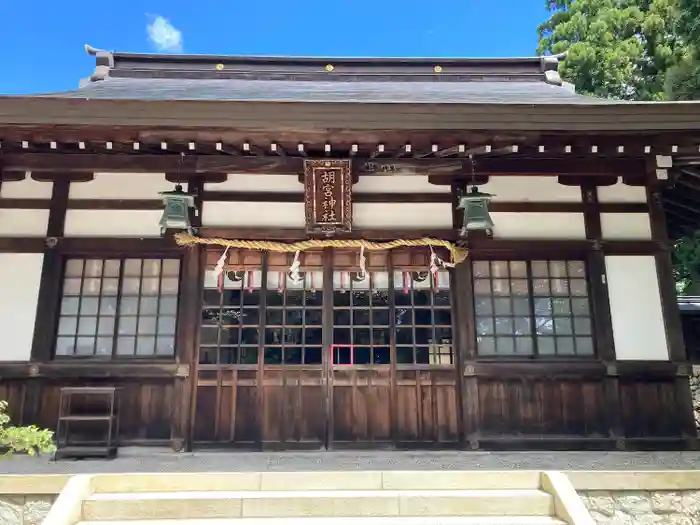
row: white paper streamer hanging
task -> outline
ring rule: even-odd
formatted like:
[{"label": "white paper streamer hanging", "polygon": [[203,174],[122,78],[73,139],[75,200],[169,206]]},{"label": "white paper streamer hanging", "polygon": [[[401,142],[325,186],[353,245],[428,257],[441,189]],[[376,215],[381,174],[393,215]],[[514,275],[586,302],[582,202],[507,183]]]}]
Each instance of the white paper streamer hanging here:
[{"label": "white paper streamer hanging", "polygon": [[300,251],[296,251],[295,255],[294,260],[289,269],[289,277],[292,282],[297,283],[301,282],[303,279],[300,274],[300,269],[301,265],[299,259]]},{"label": "white paper streamer hanging", "polygon": [[226,257],[230,247],[227,246],[225,250],[222,255],[217,262],[213,271],[214,275],[218,279],[223,272],[226,261]]},{"label": "white paper streamer hanging", "polygon": [[360,251],[359,262],[360,271],[358,275],[359,279],[364,280],[366,276],[366,258],[364,255],[364,247],[361,247]]}]

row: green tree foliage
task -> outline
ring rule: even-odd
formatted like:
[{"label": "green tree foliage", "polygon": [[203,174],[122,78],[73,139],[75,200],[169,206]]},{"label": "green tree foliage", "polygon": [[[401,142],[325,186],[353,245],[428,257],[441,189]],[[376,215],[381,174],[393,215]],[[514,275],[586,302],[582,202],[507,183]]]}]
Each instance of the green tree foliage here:
[{"label": "green tree foliage", "polygon": [[550,18],[539,27],[539,54],[567,52],[566,58],[560,66],[560,75],[576,86],[577,92],[608,98],[631,100],[658,100],[672,98],[690,98],[700,95],[697,76],[698,68],[696,45],[700,46],[700,8],[697,0],[547,0],[547,7],[551,14]]},{"label": "green tree foliage", "polygon": [[52,431],[39,429],[35,426],[28,426],[24,427],[14,426],[9,426],[10,418],[6,412],[8,404],[6,401],[0,401],[0,449],[4,450],[6,455],[11,455],[16,452],[24,452],[30,455],[35,455],[38,453],[52,453],[55,449]]},{"label": "green tree foliage", "polygon": [[693,237],[684,237],[676,242],[672,253],[674,277],[676,282],[677,292],[681,295],[691,295],[696,296],[700,295],[700,232],[697,232]]},{"label": "green tree foliage", "polygon": [[700,99],[700,2],[696,0],[676,0],[678,9],[678,25],[677,29],[688,48],[677,64],[668,70],[665,87],[667,98],[677,100],[695,100]]}]

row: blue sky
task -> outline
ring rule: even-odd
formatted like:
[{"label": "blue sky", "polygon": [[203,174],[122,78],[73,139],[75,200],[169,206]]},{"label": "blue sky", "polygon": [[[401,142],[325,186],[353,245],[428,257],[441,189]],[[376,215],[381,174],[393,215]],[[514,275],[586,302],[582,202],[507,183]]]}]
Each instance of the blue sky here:
[{"label": "blue sky", "polygon": [[84,54],[83,45],[87,43],[102,49],[135,52],[179,51],[202,54],[253,54],[335,56],[430,56],[440,57],[471,56],[496,57],[534,55],[537,42],[536,26],[547,17],[543,0],[447,0],[428,2],[413,0],[322,0],[292,1],[270,0],[247,1],[199,0],[142,1],[124,0],[113,2],[94,0],[0,0],[0,94],[49,92],[76,88],[79,80],[92,72],[95,59]]}]

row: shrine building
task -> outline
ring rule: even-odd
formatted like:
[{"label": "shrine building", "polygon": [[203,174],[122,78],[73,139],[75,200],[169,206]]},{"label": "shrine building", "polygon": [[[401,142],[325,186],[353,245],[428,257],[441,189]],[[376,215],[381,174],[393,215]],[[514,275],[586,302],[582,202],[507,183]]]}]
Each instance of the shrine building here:
[{"label": "shrine building", "polygon": [[305,58],[138,54],[86,49],[96,60],[95,70],[73,91],[0,98],[0,400],[7,400],[13,421],[58,430],[63,447],[170,446],[176,450],[229,449],[688,449],[698,445],[688,378],[692,373],[684,343],[670,257],[672,240],[695,229],[699,212],[688,207],[689,168],[700,163],[700,102],[633,102],[598,99],[576,93],[556,72],[561,57],[478,59]]}]

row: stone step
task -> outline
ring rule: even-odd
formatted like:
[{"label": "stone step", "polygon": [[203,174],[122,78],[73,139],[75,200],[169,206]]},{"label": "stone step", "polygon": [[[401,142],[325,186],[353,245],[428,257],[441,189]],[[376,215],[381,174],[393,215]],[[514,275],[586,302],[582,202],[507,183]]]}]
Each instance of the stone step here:
[{"label": "stone step", "polygon": [[102,521],[86,521],[80,522],[76,525],[567,525],[564,521],[550,517],[528,516],[486,516],[464,517],[402,517],[375,518],[370,517],[356,518],[339,517],[293,518],[277,518],[197,519]]},{"label": "stone step", "polygon": [[393,471],[389,472],[369,471],[337,471],[333,472],[262,472],[218,473],[130,474],[103,474],[94,476],[92,484],[96,493],[160,492],[181,491],[250,491],[311,490],[418,490],[422,489],[443,490],[534,489],[540,487],[540,471]]},{"label": "stone step", "polygon": [[83,502],[83,521],[158,519],[266,518],[327,517],[466,516],[551,516],[555,513],[551,494],[535,489],[514,490],[426,490],[404,491],[390,490],[368,491],[289,491],[185,492],[113,493],[95,494]]}]

